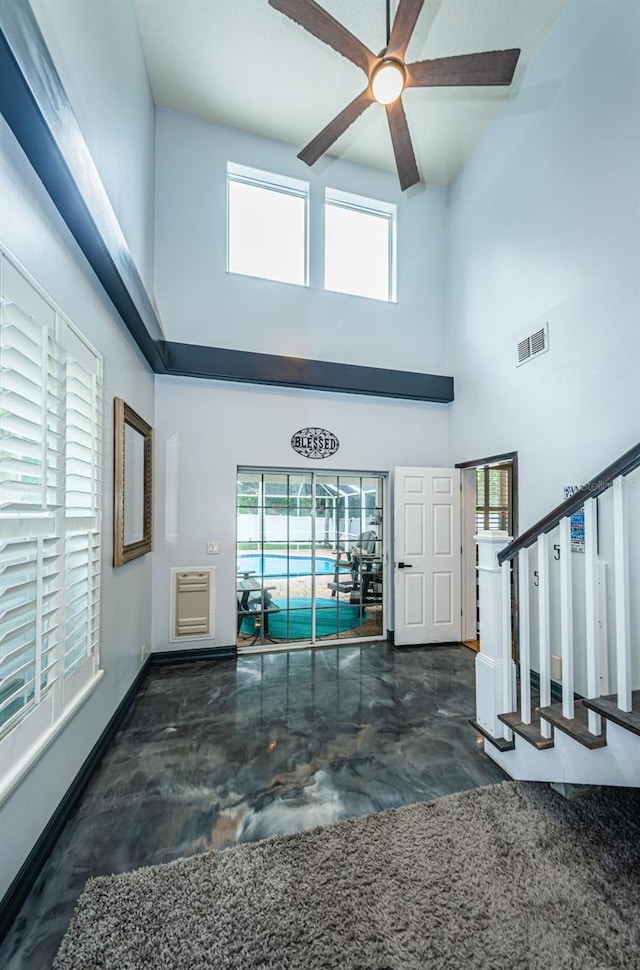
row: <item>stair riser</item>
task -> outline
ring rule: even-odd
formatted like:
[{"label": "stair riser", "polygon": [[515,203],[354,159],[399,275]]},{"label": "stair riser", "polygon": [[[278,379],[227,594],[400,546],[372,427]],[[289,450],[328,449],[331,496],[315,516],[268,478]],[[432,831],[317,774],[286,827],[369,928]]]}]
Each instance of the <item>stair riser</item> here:
[{"label": "stair riser", "polygon": [[516,736],[516,746],[513,751],[502,753],[485,743],[485,753],[498,764],[514,779],[519,780],[568,782],[566,783],[640,787],[640,738],[610,722],[607,727],[607,747],[590,751],[560,731],[554,731],[554,747],[540,752],[522,738]]}]

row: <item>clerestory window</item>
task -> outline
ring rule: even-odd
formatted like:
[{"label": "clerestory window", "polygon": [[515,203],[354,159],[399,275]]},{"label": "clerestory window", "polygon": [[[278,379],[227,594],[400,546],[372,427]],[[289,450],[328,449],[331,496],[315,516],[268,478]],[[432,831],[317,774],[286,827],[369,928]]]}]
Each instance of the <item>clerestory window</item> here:
[{"label": "clerestory window", "polygon": [[396,301],[396,224],[397,214],[395,205],[328,188],[325,192],[325,289],[348,294],[391,302]]},{"label": "clerestory window", "polygon": [[227,166],[228,213],[227,222],[227,268],[229,272],[293,284],[308,285],[308,217],[309,183],[229,162]]}]

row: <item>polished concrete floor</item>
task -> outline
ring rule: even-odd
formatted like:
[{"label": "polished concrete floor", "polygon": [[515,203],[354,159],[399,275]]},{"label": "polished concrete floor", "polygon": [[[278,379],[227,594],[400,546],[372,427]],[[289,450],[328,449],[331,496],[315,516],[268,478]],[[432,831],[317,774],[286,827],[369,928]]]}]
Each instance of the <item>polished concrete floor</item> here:
[{"label": "polished concrete floor", "polygon": [[189,855],[423,800],[503,780],[503,772],[486,756],[467,719],[474,714],[474,654],[462,645],[402,650],[383,643],[249,656],[233,661],[152,669],[123,727],[99,767],[0,951],[2,970],[48,970],[86,880],[94,875],[120,872]]}]

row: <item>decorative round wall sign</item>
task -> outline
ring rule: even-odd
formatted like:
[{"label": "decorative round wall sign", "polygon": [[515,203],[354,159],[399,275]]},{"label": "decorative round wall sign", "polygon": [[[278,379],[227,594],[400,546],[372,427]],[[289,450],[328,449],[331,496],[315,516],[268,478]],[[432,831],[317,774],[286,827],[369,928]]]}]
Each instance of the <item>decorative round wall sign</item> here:
[{"label": "decorative round wall sign", "polygon": [[339,447],[339,441],[336,435],[325,429],[314,427],[299,430],[292,436],[291,443],[293,450],[304,457],[315,459],[320,459],[328,457],[336,453]]}]

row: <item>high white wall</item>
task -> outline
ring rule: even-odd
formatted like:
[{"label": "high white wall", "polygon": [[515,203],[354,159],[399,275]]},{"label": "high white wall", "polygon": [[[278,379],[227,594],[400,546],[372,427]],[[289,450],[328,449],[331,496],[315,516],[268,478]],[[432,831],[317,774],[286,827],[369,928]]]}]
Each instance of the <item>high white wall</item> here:
[{"label": "high white wall", "polygon": [[144,283],[151,294],[153,286],[155,147],[155,110],[133,0],[118,0],[114,2],[88,2],[84,0],[30,0],[33,10]]},{"label": "high white wall", "polygon": [[142,416],[153,423],[154,395],[153,379],[139,353],[21,151],[4,121],[0,121],[0,240],[104,356],[104,411],[103,524],[101,612],[101,666],[106,672],[98,687],[9,798],[0,807],[0,831],[4,834],[0,851],[0,899],[4,894],[140,668],[142,647],[151,643],[151,556],[139,559],[116,570],[112,569],[113,489],[113,396],[121,396]]},{"label": "high white wall", "polygon": [[[626,0],[572,0],[526,72],[520,92],[498,114],[452,188],[449,201],[448,278],[448,338],[450,371],[456,379],[456,399],[451,408],[451,456],[458,461],[518,450],[521,533],[563,500],[563,486],[587,481],[640,439],[640,129],[637,123],[640,100],[640,5]],[[615,690],[611,497],[602,499],[598,554],[607,565],[609,668],[611,690]],[[587,691],[582,617],[584,556],[572,554],[574,573],[576,690]],[[517,342],[547,322],[549,326],[550,351],[517,369]],[[560,654],[559,562],[550,560],[552,652]],[[640,597],[634,594],[640,569],[640,548],[631,543],[631,624],[633,644],[640,633]],[[631,535],[636,535],[640,500],[637,474],[627,482]],[[537,669],[537,591],[533,585],[536,555],[531,553],[532,664]],[[634,684],[640,683],[640,650],[633,658]]]},{"label": "high white wall", "polygon": [[[444,373],[444,296],[445,191],[424,186],[402,195],[395,175],[327,158],[311,169],[297,159],[295,147],[160,109],[157,120],[156,295],[168,339],[204,345],[424,372]],[[310,182],[310,287],[300,287],[226,273],[226,166],[227,160],[306,180]],[[325,185],[390,202],[398,205],[398,304],[392,304],[324,291],[323,201]]]},{"label": "high white wall", "polygon": [[[231,646],[236,640],[236,472],[238,465],[328,471],[391,471],[395,465],[448,465],[448,406],[297,390],[286,390],[193,379],[158,377],[156,381],[155,437],[155,480],[153,612],[153,650],[175,649],[180,645],[168,643],[170,567],[216,566],[216,634],[214,642],[189,642],[187,646]],[[339,436],[340,449],[333,457],[323,460],[303,459],[292,450],[290,442],[293,432],[308,426],[324,427]],[[220,555],[205,554],[208,539],[220,542]]]},{"label": "high white wall", "polygon": [[[451,409],[451,459],[458,461],[518,450],[520,476],[520,529],[524,530],[563,499],[562,486],[585,481],[639,440],[640,424],[640,128],[637,123],[640,100],[640,5],[626,0],[572,0],[526,72],[521,89],[492,122],[449,195],[448,322],[449,367],[456,380],[456,399]],[[515,367],[517,342],[547,321],[550,327],[550,351],[519,368]]]}]

